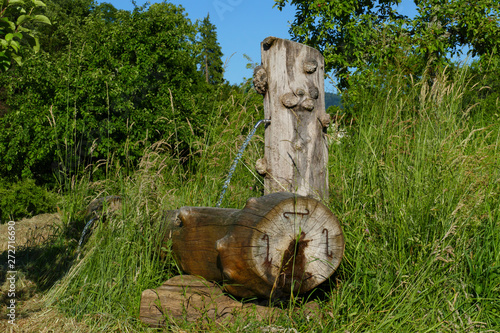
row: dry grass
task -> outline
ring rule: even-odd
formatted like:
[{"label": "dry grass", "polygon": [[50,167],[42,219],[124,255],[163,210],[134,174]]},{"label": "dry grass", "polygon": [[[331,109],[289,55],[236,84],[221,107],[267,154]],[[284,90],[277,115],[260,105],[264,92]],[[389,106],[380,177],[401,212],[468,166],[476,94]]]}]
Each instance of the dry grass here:
[{"label": "dry grass", "polygon": [[[26,218],[16,222],[15,224],[16,238],[16,249],[25,246],[32,246],[40,244],[48,239],[52,235],[55,233],[57,226],[61,224],[61,216],[57,213],[52,214],[41,214],[31,218]],[[8,224],[4,224],[0,226],[0,254],[8,249]]]},{"label": "dry grass", "polygon": [[[0,332],[14,332],[19,333],[38,332],[45,333],[52,332],[56,333],[71,332],[89,332],[90,328],[86,325],[71,318],[66,317],[59,312],[56,308],[45,306],[41,296],[37,294],[31,298],[19,304],[17,309],[17,317],[14,325],[9,324],[6,320],[0,320]],[[5,306],[2,306],[1,311],[5,314]]]},{"label": "dry grass", "polygon": [[[20,271],[18,271],[16,283],[16,316],[15,325],[9,324],[3,314],[0,321],[0,332],[89,332],[88,327],[82,323],[78,323],[73,319],[65,317],[53,307],[47,307],[42,300],[42,296],[37,290],[36,284],[28,278]],[[61,223],[61,216],[57,214],[43,214],[27,219],[23,219],[15,223],[16,239],[16,250],[25,249],[29,247],[36,247],[49,240],[51,236],[55,234]],[[4,314],[7,313],[6,308],[8,284],[3,273],[7,270],[2,269],[2,274],[0,274],[1,287],[0,312]],[[0,225],[0,253],[3,258],[8,247],[8,233],[7,232],[8,224]]]}]

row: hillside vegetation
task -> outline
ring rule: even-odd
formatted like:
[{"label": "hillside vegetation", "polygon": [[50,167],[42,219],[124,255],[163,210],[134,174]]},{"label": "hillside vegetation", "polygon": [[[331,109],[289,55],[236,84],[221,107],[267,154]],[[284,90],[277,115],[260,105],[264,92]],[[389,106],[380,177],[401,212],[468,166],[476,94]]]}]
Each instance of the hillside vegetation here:
[{"label": "hillside vegetation", "polygon": [[[180,273],[167,244],[162,244],[162,223],[165,211],[183,206],[215,206],[230,166],[250,129],[263,117],[262,97],[253,90],[250,80],[234,87],[223,81],[221,57],[209,58],[210,50],[220,51],[210,18],[192,23],[182,8],[165,2],[127,12],[88,1],[48,0],[42,11],[52,24],[31,27],[40,34],[40,51],[24,48],[22,67],[14,61],[0,76],[0,192],[0,218],[3,222],[39,212],[58,211],[61,220],[44,240],[18,249],[18,290],[29,287],[43,300],[43,307],[54,308],[91,331],[154,332],[138,320],[141,293]],[[500,330],[500,107],[498,84],[499,59],[496,53],[482,55],[466,65],[449,61],[427,62],[413,72],[405,61],[417,60],[394,54],[394,63],[386,68],[362,67],[354,74],[343,77],[342,107],[329,107],[335,122],[328,131],[330,196],[325,203],[340,219],[345,236],[345,256],[336,274],[313,292],[272,305],[286,309],[280,317],[264,322],[249,316],[221,325],[207,318],[196,322],[171,322],[168,331],[286,332],[415,332],[468,332]],[[263,128],[258,129],[234,174],[222,207],[242,208],[248,198],[263,195],[263,179],[254,170],[255,161],[263,155]],[[82,245],[78,246],[86,222],[85,209],[90,201],[108,195],[121,195],[123,207],[95,225]],[[313,300],[319,304],[320,318],[310,318],[301,312],[304,302]],[[5,272],[1,269],[0,282],[5,283]],[[7,253],[0,254],[4,264]]]}]

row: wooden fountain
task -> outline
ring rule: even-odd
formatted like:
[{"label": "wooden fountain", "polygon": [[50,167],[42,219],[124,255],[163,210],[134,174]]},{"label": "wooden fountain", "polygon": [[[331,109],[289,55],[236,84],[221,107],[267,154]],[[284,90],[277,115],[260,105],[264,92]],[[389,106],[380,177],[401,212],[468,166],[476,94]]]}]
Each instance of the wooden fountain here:
[{"label": "wooden fountain", "polygon": [[[264,177],[265,195],[258,198],[249,198],[242,209],[233,209],[206,207],[184,207],[168,213],[165,243],[170,245],[177,263],[185,275],[174,277],[155,290],[145,290],[142,295],[140,316],[142,321],[152,326],[162,326],[173,317],[194,320],[207,316],[215,320],[223,320],[248,307],[225,294],[238,297],[271,299],[287,297],[310,291],[329,278],[339,266],[344,253],[344,239],[339,220],[323,202],[328,201],[328,150],[325,133],[331,119],[325,111],[324,96],[324,61],[320,51],[298,43],[269,36],[261,44],[262,64],[254,70],[254,88],[264,96],[265,118],[270,120],[265,129],[265,155],[256,162],[256,169]],[[265,317],[279,310],[261,306],[252,306],[259,316]]]}]

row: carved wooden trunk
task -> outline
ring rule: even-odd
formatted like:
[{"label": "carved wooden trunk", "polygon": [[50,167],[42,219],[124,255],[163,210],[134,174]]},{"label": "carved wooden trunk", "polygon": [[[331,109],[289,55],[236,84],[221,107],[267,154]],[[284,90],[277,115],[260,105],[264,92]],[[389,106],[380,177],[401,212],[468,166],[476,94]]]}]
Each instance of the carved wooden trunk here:
[{"label": "carved wooden trunk", "polygon": [[[305,45],[269,36],[261,44],[262,64],[254,70],[254,83],[256,90],[264,96],[264,116],[266,120],[264,157],[257,161],[256,168],[264,177],[264,197],[250,198],[242,210],[202,207],[185,207],[169,212],[167,219],[168,229],[164,242],[170,243],[177,263],[185,273],[221,283],[225,290],[236,296],[273,298],[310,291],[330,277],[340,264],[344,250],[344,238],[339,221],[331,211],[319,201],[328,199],[328,150],[325,133],[331,117],[325,113],[324,94],[324,59],[319,51]],[[204,297],[206,290],[199,287],[199,281],[188,280],[180,282],[176,280],[171,284],[167,283],[156,291],[144,291],[140,317],[152,324],[157,324],[163,315],[180,317],[179,308],[186,311],[194,298],[204,308],[233,305],[208,305]],[[214,318],[227,315],[223,312],[214,311]],[[166,303],[173,299],[177,304],[169,308]]]},{"label": "carved wooden trunk", "polygon": [[208,280],[223,282],[225,289],[233,295],[243,297],[277,297],[309,291],[330,277],[340,263],[344,250],[344,240],[339,221],[329,209],[317,200],[286,192],[269,194],[259,198],[250,198],[242,210],[201,207],[183,207],[173,213],[171,228],[165,240],[171,239],[173,251],[178,263],[186,273],[200,276]]},{"label": "carved wooden trunk", "polygon": [[318,50],[305,45],[288,40],[268,36],[261,44],[262,65],[257,67],[254,72],[254,85],[257,91],[264,96],[264,117],[271,120],[265,131],[265,148],[264,157],[255,163],[257,171],[265,176],[265,194],[276,192],[285,191],[324,200],[328,198],[328,174],[327,170],[328,154],[327,142],[325,134],[331,118],[325,111],[324,88],[324,58]]}]

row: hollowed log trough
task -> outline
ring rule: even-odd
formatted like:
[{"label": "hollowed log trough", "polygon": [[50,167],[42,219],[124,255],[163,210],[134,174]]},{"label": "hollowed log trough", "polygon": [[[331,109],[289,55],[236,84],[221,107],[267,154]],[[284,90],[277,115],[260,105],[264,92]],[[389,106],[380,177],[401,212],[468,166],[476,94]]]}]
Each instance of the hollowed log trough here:
[{"label": "hollowed log trough", "polygon": [[199,207],[183,207],[170,213],[170,224],[164,242],[171,242],[173,254],[177,262],[186,274],[200,276],[210,281],[220,282],[228,293],[240,297],[256,297],[273,298],[310,291],[330,277],[339,265],[344,251],[344,239],[340,224],[336,216],[324,205],[315,199],[286,192],[279,192],[256,198],[250,198],[242,210],[234,209]]}]

